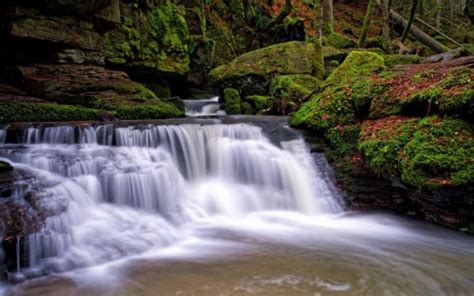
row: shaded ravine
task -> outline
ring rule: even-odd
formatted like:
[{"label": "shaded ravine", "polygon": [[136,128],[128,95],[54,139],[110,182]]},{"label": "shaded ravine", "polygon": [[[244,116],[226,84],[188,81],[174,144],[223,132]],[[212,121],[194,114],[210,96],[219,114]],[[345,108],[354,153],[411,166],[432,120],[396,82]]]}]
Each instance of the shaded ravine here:
[{"label": "shaded ravine", "polygon": [[[202,292],[214,294],[227,291],[231,294],[306,293],[324,292],[357,294],[405,291],[442,294],[467,293],[474,287],[474,280],[468,269],[474,262],[474,239],[422,224],[385,215],[355,216],[343,211],[338,191],[331,182],[329,168],[322,154],[311,155],[300,135],[286,126],[286,119],[270,117],[266,118],[238,117],[234,118],[136,123],[21,126],[10,127],[3,137],[7,142],[0,147],[0,158],[11,163],[19,174],[17,184],[23,189],[16,192],[18,199],[28,191],[33,192],[41,210],[48,214],[42,229],[24,239],[24,251],[28,260],[21,260],[17,279],[49,276],[16,286],[9,292],[42,293],[66,293],[71,289],[82,294],[109,293],[97,283],[102,282],[112,291],[128,294],[137,292],[152,293],[155,288],[167,294]],[[55,290],[43,291],[52,279],[57,285]],[[201,273],[202,283],[188,281]],[[161,279],[156,284],[154,274]]]}]

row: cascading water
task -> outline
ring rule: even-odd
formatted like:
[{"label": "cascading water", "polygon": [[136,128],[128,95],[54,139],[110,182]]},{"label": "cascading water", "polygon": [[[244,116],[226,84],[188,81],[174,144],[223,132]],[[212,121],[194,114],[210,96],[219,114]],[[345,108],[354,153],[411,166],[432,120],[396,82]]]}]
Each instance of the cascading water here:
[{"label": "cascading water", "polygon": [[120,127],[105,125],[78,127],[72,126],[28,127],[19,138],[20,144],[5,144],[0,149],[0,157],[10,162],[16,169],[34,177],[29,180],[29,191],[33,192],[41,210],[48,215],[40,231],[29,235],[27,240],[29,268],[23,267],[24,275],[31,276],[96,265],[172,244],[182,239],[179,228],[199,220],[220,217],[239,219],[253,213],[265,211],[293,211],[314,215],[337,212],[341,209],[335,195],[326,181],[322,179],[303,140],[295,134],[281,142],[279,146],[274,145],[257,125],[241,124],[226,124],[143,125]]},{"label": "cascading water", "polygon": [[219,98],[220,97],[216,96],[208,99],[192,99],[184,100],[186,112],[186,115],[191,117],[206,116],[225,115],[224,111],[219,109]]}]

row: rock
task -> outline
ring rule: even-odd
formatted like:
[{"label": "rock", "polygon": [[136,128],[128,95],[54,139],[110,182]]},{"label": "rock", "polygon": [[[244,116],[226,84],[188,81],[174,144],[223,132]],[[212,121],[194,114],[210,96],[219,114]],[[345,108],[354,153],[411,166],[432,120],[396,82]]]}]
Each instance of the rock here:
[{"label": "rock", "polygon": [[8,163],[3,161],[0,161],[0,173],[3,173],[13,171],[13,167]]},{"label": "rock", "polygon": [[228,115],[241,114],[241,100],[239,92],[235,89],[231,88],[227,88],[223,90],[224,96],[224,104],[225,110]]},{"label": "rock", "polygon": [[[45,119],[56,120],[58,111],[64,109],[65,113],[72,115],[69,119],[64,116],[58,116],[64,120],[71,120],[83,117],[96,119],[103,110],[117,112],[117,118],[140,119],[140,115],[150,118],[179,117],[184,115],[184,109],[162,101],[150,90],[143,85],[129,79],[127,74],[120,71],[110,70],[97,66],[71,64],[59,65],[46,65],[38,64],[36,65],[22,66],[9,69],[9,73],[15,77],[14,81],[21,81],[23,88],[33,95],[55,103],[80,106],[93,109],[87,111],[78,107],[49,104],[33,104],[28,107],[16,104],[15,109],[25,107],[24,112],[19,114],[16,119],[11,112],[4,113],[13,116],[14,121],[23,120]],[[44,110],[44,117],[35,115],[30,118],[34,111]],[[11,99],[3,108],[13,108]],[[2,114],[2,120],[7,120],[7,115]],[[150,113],[141,109],[150,108]]]},{"label": "rock", "polygon": [[101,65],[101,66],[105,65],[104,56],[102,52],[96,51],[84,51],[80,49],[64,49],[56,54],[56,59],[58,63],[63,64],[86,64]]},{"label": "rock", "polygon": [[436,116],[432,116],[421,119],[417,119],[405,117],[394,116],[372,121],[367,121],[363,124],[359,142],[359,146],[370,168],[377,173],[392,178],[400,178],[404,183],[421,188],[433,189],[456,186],[467,189],[474,189],[474,164],[466,160],[474,155],[473,129],[471,125],[459,119],[442,119]]},{"label": "rock", "polygon": [[356,47],[356,42],[353,40],[340,34],[336,33],[333,33],[328,36],[326,36],[327,43],[335,48],[340,49],[348,48],[352,48]]},{"label": "rock", "polygon": [[303,104],[302,108],[292,115],[290,122],[293,126],[300,126],[305,127],[311,130],[322,132],[338,125],[354,124],[361,118],[368,115],[368,112],[372,99],[384,91],[383,87],[372,88],[376,83],[371,77],[375,72],[384,68],[384,61],[382,57],[372,52],[358,51],[352,51],[345,60],[326,80],[323,85],[323,90],[320,94],[315,95],[307,102]]},{"label": "rock", "polygon": [[142,77],[146,76],[169,75],[185,75],[189,70],[190,59],[188,50],[189,36],[185,18],[177,6],[169,1],[164,4],[141,9],[132,3],[121,3],[121,12],[123,16],[120,26],[115,30],[107,32],[104,37],[106,61],[117,67],[121,67],[131,73]]},{"label": "rock", "polygon": [[340,63],[342,63],[347,56],[348,54],[347,52],[337,49],[333,47],[328,46],[324,46],[322,49],[323,58],[325,63],[329,62],[330,61],[337,61]]},{"label": "rock", "polygon": [[32,9],[25,11],[21,8],[16,8],[15,14],[22,16],[20,17],[11,18],[11,14],[7,16],[8,28],[7,34],[13,37],[39,40],[77,47],[83,49],[100,51],[102,48],[102,39],[98,33],[94,31],[94,27],[92,23],[71,17],[65,16],[62,17],[42,15]]},{"label": "rock", "polygon": [[254,114],[260,114],[264,112],[268,112],[273,104],[273,100],[270,96],[252,95],[250,96],[246,96],[243,100],[248,103],[249,103],[253,110]]},{"label": "rock", "polygon": [[270,80],[275,76],[289,74],[308,74],[317,77],[322,77],[323,73],[322,58],[322,53],[316,50],[314,44],[303,42],[292,41],[284,43],[277,44],[246,53],[236,58],[228,64],[214,69],[209,73],[210,82],[219,89],[227,87],[233,87],[239,89],[243,95],[264,95],[268,93],[268,88]]},{"label": "rock", "polygon": [[286,115],[297,110],[305,100],[309,99],[309,95],[313,93],[322,83],[316,78],[310,75],[304,74],[294,74],[292,75],[286,75],[278,76],[272,80],[270,87],[270,94],[273,99],[273,104],[271,112],[273,114],[279,114]]}]

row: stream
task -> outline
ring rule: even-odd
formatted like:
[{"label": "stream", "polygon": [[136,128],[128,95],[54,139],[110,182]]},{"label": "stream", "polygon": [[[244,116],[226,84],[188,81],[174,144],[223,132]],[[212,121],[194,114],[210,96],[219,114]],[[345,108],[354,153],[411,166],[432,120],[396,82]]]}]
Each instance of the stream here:
[{"label": "stream", "polygon": [[[286,117],[258,116],[223,116],[208,118],[191,118],[143,122],[30,124],[0,131],[0,160],[9,162],[18,174],[13,197],[18,199],[29,191],[35,192],[38,209],[48,215],[41,229],[27,237],[22,261],[15,276],[21,284],[0,286],[0,294],[11,295],[472,295],[474,288],[474,237],[416,220],[384,213],[358,213],[345,210],[342,194],[334,184],[331,169],[323,154],[311,153],[300,133],[288,127]],[[194,109],[206,113],[219,112],[215,105],[212,110],[199,106]]]}]

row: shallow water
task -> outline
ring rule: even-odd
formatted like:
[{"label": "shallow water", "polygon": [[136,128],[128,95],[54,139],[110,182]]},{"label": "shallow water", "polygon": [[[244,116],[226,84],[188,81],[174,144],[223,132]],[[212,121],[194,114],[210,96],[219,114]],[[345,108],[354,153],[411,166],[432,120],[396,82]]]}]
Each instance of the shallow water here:
[{"label": "shallow water", "polygon": [[29,237],[29,266],[21,266],[21,272],[28,280],[21,284],[1,288],[0,292],[9,295],[471,295],[474,290],[474,238],[426,223],[384,214],[363,215],[344,211],[340,194],[332,182],[330,169],[322,154],[311,154],[298,133],[288,128],[285,119],[236,117],[219,120],[189,120],[148,124],[93,125],[81,124],[81,128],[65,125],[27,127],[16,143],[8,143],[13,138],[3,133],[8,142],[0,147],[0,157],[12,163],[20,174],[19,188],[25,188],[25,184],[41,198],[40,206],[58,214],[47,219],[43,229]]}]

